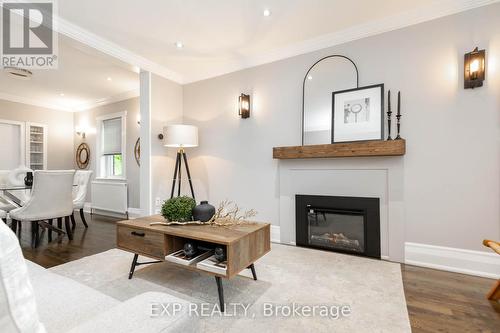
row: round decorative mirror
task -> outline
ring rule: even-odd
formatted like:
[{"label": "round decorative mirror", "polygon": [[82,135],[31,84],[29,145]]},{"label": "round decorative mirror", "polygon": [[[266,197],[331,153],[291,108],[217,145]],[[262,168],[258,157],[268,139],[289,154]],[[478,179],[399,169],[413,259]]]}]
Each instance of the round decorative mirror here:
[{"label": "round decorative mirror", "polygon": [[81,143],[78,147],[76,153],[76,162],[79,169],[85,169],[88,167],[90,160],[90,150],[89,146],[85,143]]},{"label": "round decorative mirror", "polygon": [[330,55],[319,60],[310,67],[305,76],[303,82],[303,111],[302,134],[302,145],[328,144],[332,143],[332,92],[339,91],[359,87],[359,76],[357,68],[354,62],[347,57],[340,55]]}]

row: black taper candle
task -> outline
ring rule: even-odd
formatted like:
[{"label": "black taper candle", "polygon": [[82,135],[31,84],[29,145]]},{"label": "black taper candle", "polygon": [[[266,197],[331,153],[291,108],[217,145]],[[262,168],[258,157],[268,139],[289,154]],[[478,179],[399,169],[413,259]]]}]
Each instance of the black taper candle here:
[{"label": "black taper candle", "polygon": [[401,115],[400,111],[402,110],[400,110],[401,104],[401,93],[402,92],[398,91],[398,96],[397,111],[397,115],[399,116]]},{"label": "black taper candle", "polygon": [[402,92],[398,91],[398,97],[397,114],[396,116],[397,120],[397,137],[394,139],[398,140],[401,139],[400,133],[400,129],[401,107],[401,93]]},{"label": "black taper candle", "polygon": [[388,94],[388,110],[387,114],[388,126],[388,136],[387,140],[392,140],[391,133],[391,120],[392,116],[391,103],[391,92],[389,89]]}]

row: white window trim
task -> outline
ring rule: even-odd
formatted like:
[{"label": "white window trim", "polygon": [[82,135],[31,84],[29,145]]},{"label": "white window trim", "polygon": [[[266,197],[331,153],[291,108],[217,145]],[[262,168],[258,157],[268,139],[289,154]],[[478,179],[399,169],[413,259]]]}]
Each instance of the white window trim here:
[{"label": "white window trim", "polygon": [[[127,162],[126,153],[127,150],[126,143],[127,111],[117,112],[118,113],[107,114],[102,116],[96,117],[96,172],[97,176],[96,179],[107,180],[126,180],[126,160]],[[122,176],[106,176],[106,174],[103,174],[102,158],[102,146],[101,148],[102,140],[102,132],[103,120],[114,119],[115,118],[121,118],[121,123],[122,127],[121,131],[122,139],[121,137],[122,151]]]},{"label": "white window trim", "polygon": [[25,122],[16,121],[10,120],[0,119],[0,123],[2,123],[20,126],[20,163],[22,166],[26,166],[26,126]]}]

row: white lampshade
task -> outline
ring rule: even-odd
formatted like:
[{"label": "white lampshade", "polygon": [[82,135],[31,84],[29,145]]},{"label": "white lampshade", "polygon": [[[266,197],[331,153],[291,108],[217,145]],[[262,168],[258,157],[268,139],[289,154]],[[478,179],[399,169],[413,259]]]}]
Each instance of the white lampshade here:
[{"label": "white lampshade", "polygon": [[196,126],[188,125],[168,125],[163,128],[163,132],[164,136],[163,142],[164,146],[169,147],[198,147],[198,129]]}]

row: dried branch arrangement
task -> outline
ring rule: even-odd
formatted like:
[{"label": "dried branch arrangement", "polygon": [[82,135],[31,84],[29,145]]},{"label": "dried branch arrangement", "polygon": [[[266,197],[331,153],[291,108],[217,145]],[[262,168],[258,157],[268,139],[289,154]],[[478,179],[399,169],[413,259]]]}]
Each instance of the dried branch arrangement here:
[{"label": "dried branch arrangement", "polygon": [[231,201],[225,200],[219,204],[214,215],[210,220],[205,222],[197,221],[193,221],[179,222],[175,221],[161,222],[154,222],[149,225],[162,225],[166,226],[173,225],[208,225],[226,227],[248,223],[252,223],[248,219],[257,215],[257,212],[253,209],[243,211],[237,204]]}]

